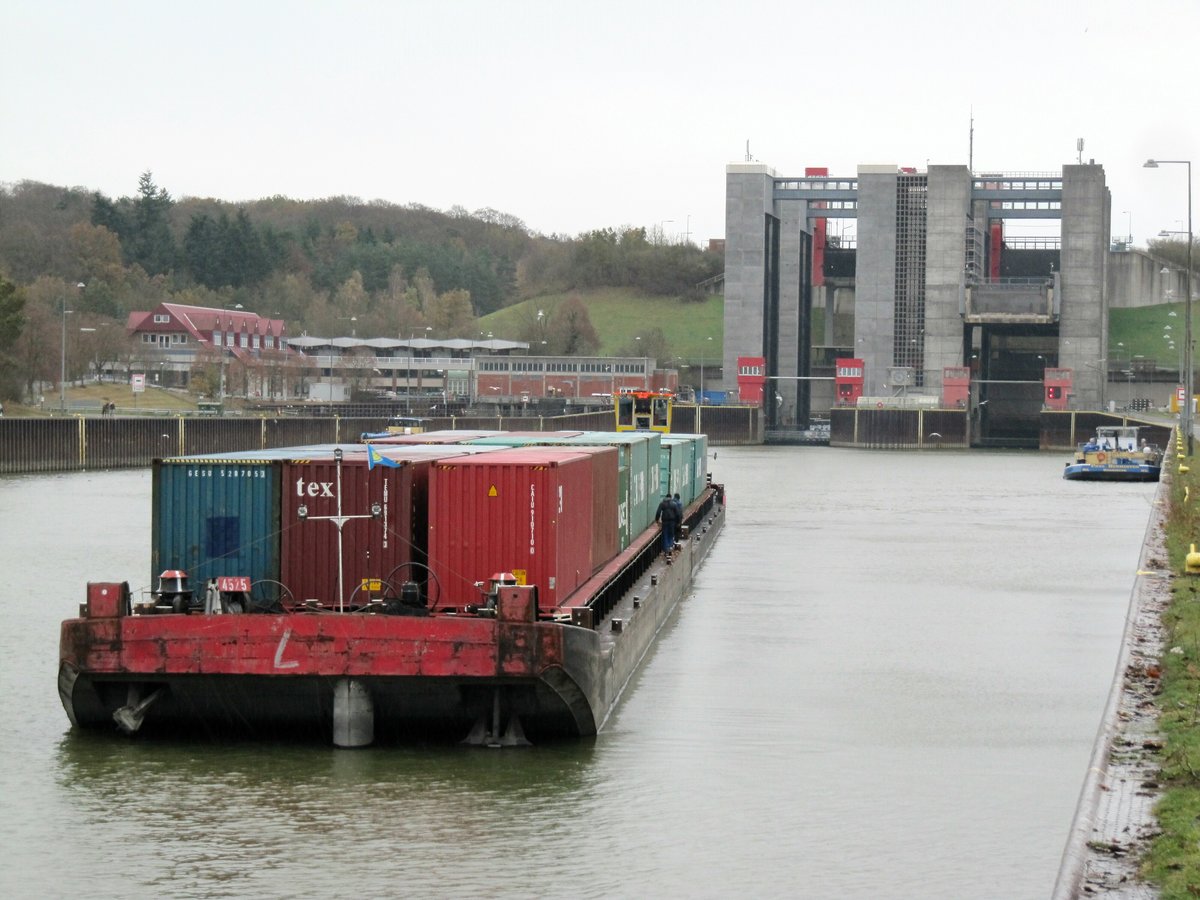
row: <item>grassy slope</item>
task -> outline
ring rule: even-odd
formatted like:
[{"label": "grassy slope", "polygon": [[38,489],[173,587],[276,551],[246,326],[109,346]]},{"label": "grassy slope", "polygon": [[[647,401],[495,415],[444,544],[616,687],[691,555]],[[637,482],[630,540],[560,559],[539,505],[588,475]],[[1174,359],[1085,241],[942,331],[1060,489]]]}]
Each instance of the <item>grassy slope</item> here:
[{"label": "grassy slope", "polygon": [[[1182,302],[1129,309],[1114,309],[1109,312],[1110,329],[1108,358],[1122,360],[1137,356],[1156,360],[1159,367],[1174,370],[1178,367],[1185,329],[1185,306]],[[1164,332],[1176,337],[1176,349],[1170,349],[1168,341],[1163,338]],[[1200,325],[1193,309],[1193,329]]]},{"label": "grassy slope", "polygon": [[[703,354],[706,359],[719,357],[723,349],[723,296],[713,295],[701,303],[685,303],[676,298],[645,297],[624,288],[578,292],[588,307],[592,322],[601,340],[601,355],[608,355],[631,343],[635,336],[655,327],[663,329],[672,356],[699,363],[703,343],[711,335],[711,351]],[[1156,360],[1161,368],[1175,369],[1178,365],[1184,327],[1184,304],[1177,303],[1111,311],[1108,357],[1115,360],[1140,356]],[[520,303],[478,320],[480,330],[505,339],[520,340],[524,324],[534,318],[538,309],[551,311],[568,296],[563,294],[545,296]],[[813,333],[823,337],[822,309],[813,309]],[[1163,335],[1168,324],[1171,335],[1179,335],[1175,350],[1171,350]],[[852,340],[852,335],[838,334],[839,339]],[[1193,328],[1200,328],[1200,321],[1193,320]]]},{"label": "grassy slope", "polygon": [[[646,297],[625,289],[616,288],[577,292],[587,306],[591,321],[601,341],[600,355],[612,355],[619,349],[633,344],[634,338],[656,327],[663,330],[671,356],[696,362],[719,359],[723,349],[723,296],[713,295],[698,303],[686,303],[676,298]],[[539,297],[506,308],[479,320],[479,330],[492,333],[498,338],[520,340],[525,324],[534,319],[538,309],[551,313],[568,295],[563,294]]]},{"label": "grassy slope", "polygon": [[[139,407],[153,409],[179,411],[195,411],[196,405],[194,398],[177,391],[170,391],[148,385],[144,392],[135,397],[129,384],[106,382],[102,383],[68,387],[66,394],[67,402],[90,403],[98,406],[105,402],[113,402],[118,406],[118,412]],[[30,407],[6,403],[4,409],[5,416],[28,416],[33,417],[53,414],[57,412],[60,399],[59,392],[45,394],[44,408]]]},{"label": "grassy slope", "polygon": [[[1200,578],[1183,574],[1173,580],[1171,605],[1163,617],[1168,629],[1167,648],[1175,648],[1163,655],[1161,691],[1158,701],[1160,727],[1166,737],[1161,760],[1165,793],[1156,810],[1162,832],[1154,841],[1142,871],[1161,887],[1164,900],[1200,896],[1200,691]],[[1163,464],[1179,469],[1172,479],[1169,515],[1167,525],[1167,548],[1172,572],[1183,573],[1189,547],[1200,539],[1200,473],[1194,457],[1179,459],[1179,444]],[[1187,464],[1188,471],[1184,472],[1178,463]]]}]

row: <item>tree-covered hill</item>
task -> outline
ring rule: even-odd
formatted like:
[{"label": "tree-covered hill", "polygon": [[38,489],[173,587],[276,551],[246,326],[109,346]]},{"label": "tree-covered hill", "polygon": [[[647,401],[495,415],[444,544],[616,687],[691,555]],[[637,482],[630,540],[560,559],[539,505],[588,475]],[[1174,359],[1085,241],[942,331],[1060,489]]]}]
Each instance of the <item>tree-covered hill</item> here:
[{"label": "tree-covered hill", "polygon": [[[242,307],[287,321],[291,334],[402,335],[424,330],[436,337],[472,336],[478,317],[492,315],[531,298],[576,295],[571,303],[547,303],[545,325],[567,345],[589,353],[587,298],[600,288],[623,288],[636,295],[669,298],[680,305],[704,299],[696,285],[721,271],[723,258],[690,245],[672,244],[641,228],[602,228],[577,236],[533,234],[517,217],[490,209],[448,211],[347,197],[306,200],[273,197],[239,203],[200,198],[175,198],[146,171],[130,195],[114,198],[79,187],[62,187],[27,181],[0,186],[0,276],[14,287],[16,337],[0,348],[7,370],[26,383],[56,380],[56,324],[66,329],[62,309],[71,309],[80,328],[115,342],[128,314],[167,301],[217,307]],[[83,363],[68,359],[68,369]]]}]

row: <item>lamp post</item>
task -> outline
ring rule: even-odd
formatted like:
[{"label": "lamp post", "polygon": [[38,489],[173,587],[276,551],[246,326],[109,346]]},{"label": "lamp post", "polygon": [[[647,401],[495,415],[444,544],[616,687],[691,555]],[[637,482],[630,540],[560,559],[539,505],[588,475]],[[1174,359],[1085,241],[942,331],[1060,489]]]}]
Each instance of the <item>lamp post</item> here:
[{"label": "lamp post", "polygon": [[69,311],[67,310],[66,295],[63,295],[62,318],[61,355],[60,380],[60,414],[65,413],[65,389],[66,367],[66,317]]},{"label": "lamp post", "polygon": [[1187,453],[1190,457],[1193,452],[1193,355],[1191,325],[1192,321],[1192,295],[1191,288],[1193,240],[1192,211],[1191,160],[1156,160],[1151,157],[1143,166],[1147,168],[1156,168],[1163,164],[1179,164],[1187,166],[1187,206],[1188,210],[1187,229],[1187,257],[1185,277],[1185,336],[1184,355],[1186,372],[1184,377],[1185,395],[1185,403],[1181,415],[1181,425],[1187,437]]},{"label": "lamp post", "polygon": [[[60,375],[60,412],[65,414],[65,390],[66,368],[66,317],[68,313],[73,311],[67,309],[67,297],[64,293],[62,300],[61,358]],[[75,287],[81,290],[86,286],[83,282],[78,282]]]}]

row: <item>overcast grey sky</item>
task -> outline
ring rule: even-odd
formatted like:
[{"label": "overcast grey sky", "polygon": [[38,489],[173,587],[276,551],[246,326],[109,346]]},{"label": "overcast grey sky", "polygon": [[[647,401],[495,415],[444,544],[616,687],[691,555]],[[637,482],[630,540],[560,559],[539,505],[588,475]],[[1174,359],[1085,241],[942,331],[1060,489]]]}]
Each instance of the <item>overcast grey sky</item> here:
[{"label": "overcast grey sky", "polygon": [[853,175],[860,163],[966,164],[973,108],[975,171],[1051,172],[1076,159],[1076,139],[1085,138],[1083,157],[1104,165],[1113,199],[1113,231],[1143,243],[1162,229],[1182,229],[1187,215],[1186,167],[1141,168],[1147,157],[1199,160],[1200,0],[993,0],[968,4],[944,0],[801,2],[607,0],[601,3],[446,0],[423,2],[220,0],[198,3],[5,0],[0,58],[0,183],[32,180],[130,196],[147,168],[172,195],[247,200],[278,194],[299,199],[342,195],[435,207],[493,208],[516,216],[537,232],[571,234],[605,226],[638,225],[701,243],[724,234],[724,167],[750,154],[783,175],[800,175],[805,166],[829,166],[832,175]]}]

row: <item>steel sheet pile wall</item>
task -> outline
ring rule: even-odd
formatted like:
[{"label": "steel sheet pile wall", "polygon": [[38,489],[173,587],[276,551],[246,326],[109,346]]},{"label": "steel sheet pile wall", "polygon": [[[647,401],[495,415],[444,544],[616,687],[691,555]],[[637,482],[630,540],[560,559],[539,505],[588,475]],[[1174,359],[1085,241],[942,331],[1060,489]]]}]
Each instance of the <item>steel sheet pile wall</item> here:
[{"label": "steel sheet pile wall", "polygon": [[763,443],[764,423],[763,410],[759,407],[731,405],[725,406],[676,404],[672,413],[672,433],[693,433],[702,432],[708,435],[714,444],[728,445],[759,444]]},{"label": "steel sheet pile wall", "polygon": [[24,419],[20,420],[2,419],[0,423],[0,473],[56,471],[80,468],[80,436],[78,420],[60,419]]},{"label": "steel sheet pile wall", "polygon": [[[94,416],[51,419],[0,418],[0,473],[63,471],[92,468],[146,466],[158,457],[194,455],[342,441],[357,441],[363,433],[383,430],[387,420],[375,418],[350,418],[285,416],[276,418],[230,416],[217,418],[177,417]],[[612,428],[612,411],[567,416],[528,418],[445,418],[430,420],[430,426],[447,426],[455,436],[444,440],[453,443],[509,426],[520,428]],[[741,407],[703,407],[703,429],[715,443],[762,443],[760,410]],[[685,408],[676,409],[675,426],[695,431],[695,416],[680,415]],[[443,442],[443,438],[414,435],[420,443]]]},{"label": "steel sheet pile wall", "polygon": [[481,600],[473,584],[503,570],[515,573],[521,581],[537,586],[540,609],[554,609],[591,575],[595,564],[592,559],[594,504],[607,505],[609,517],[616,519],[616,497],[593,497],[593,458],[585,453],[548,448],[519,448],[438,462],[431,473],[429,495],[429,563],[443,590],[443,605],[461,606]]},{"label": "steel sheet pile wall", "polygon": [[268,460],[244,462],[171,460],[154,462],[152,480],[152,533],[151,584],[164,569],[184,569],[190,576],[193,590],[202,590],[205,579],[225,575],[243,575],[255,581],[266,578],[278,581],[280,568],[280,530],[281,462]]}]

